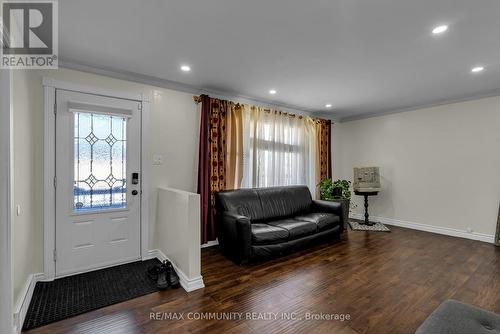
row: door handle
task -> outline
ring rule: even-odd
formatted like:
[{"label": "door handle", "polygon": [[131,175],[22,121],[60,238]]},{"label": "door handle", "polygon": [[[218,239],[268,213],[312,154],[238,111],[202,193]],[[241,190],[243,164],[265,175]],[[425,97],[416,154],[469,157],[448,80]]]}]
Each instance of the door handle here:
[{"label": "door handle", "polygon": [[133,196],[135,196],[139,193],[138,192],[137,190],[132,190],[132,192],[131,192]]}]

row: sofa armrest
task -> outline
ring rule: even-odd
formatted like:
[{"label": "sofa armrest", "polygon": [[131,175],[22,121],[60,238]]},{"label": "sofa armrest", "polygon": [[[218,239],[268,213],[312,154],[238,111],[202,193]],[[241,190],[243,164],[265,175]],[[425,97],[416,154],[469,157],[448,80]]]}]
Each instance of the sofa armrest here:
[{"label": "sofa armrest", "polygon": [[342,207],[341,203],[321,200],[313,200],[313,210],[315,211],[335,214],[340,215],[342,214]]},{"label": "sofa armrest", "polygon": [[219,216],[218,233],[221,245],[227,254],[239,261],[251,257],[251,223],[248,217],[229,211],[225,211]]},{"label": "sofa armrest", "polygon": [[331,213],[336,215],[339,216],[340,220],[340,228],[341,232],[343,231],[345,222],[344,221],[344,217],[346,217],[342,204],[338,202],[327,201],[321,200],[313,200],[313,211],[318,212]]},{"label": "sofa armrest", "polygon": [[226,220],[230,221],[237,222],[235,221],[243,222],[247,221],[250,222],[250,218],[246,216],[230,211],[224,211],[222,214],[223,219],[228,219]]}]

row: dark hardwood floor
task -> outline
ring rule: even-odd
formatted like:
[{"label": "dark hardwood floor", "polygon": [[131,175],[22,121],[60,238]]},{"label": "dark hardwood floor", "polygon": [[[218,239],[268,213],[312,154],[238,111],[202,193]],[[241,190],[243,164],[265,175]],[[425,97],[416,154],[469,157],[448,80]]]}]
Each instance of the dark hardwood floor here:
[{"label": "dark hardwood floor", "polygon": [[[202,271],[206,288],[187,294],[183,289],[155,293],[98,310],[30,331],[29,334],[56,333],[283,333],[392,333],[413,333],[428,315],[445,299],[452,298],[500,313],[500,249],[485,243],[400,228],[392,227],[392,233],[347,231],[341,240],[263,263],[238,266],[224,258],[216,248],[202,249]],[[215,320],[150,320],[150,312],[184,314],[185,319],[190,312],[279,312],[278,320],[257,319]],[[348,314],[351,320],[304,320],[306,312],[330,314],[335,313]],[[282,320],[281,314],[293,314],[304,319]]]}]

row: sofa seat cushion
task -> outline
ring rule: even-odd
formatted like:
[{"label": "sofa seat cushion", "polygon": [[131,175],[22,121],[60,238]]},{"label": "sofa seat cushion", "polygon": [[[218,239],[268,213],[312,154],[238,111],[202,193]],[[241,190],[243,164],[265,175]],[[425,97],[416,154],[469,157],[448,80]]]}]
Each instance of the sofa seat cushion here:
[{"label": "sofa seat cushion", "polygon": [[289,239],[289,234],[288,230],[280,227],[271,225],[258,223],[251,224],[252,243],[258,245],[273,244],[278,243],[285,242]]},{"label": "sofa seat cushion", "polygon": [[289,240],[293,240],[302,237],[313,234],[317,232],[317,226],[315,222],[302,221],[294,219],[285,219],[283,220],[279,220],[268,222],[268,224],[274,226],[285,229],[289,232]]},{"label": "sofa seat cushion", "polygon": [[317,225],[319,231],[322,231],[330,229],[338,225],[341,219],[336,215],[329,213],[311,213],[293,217],[297,220],[311,222]]}]

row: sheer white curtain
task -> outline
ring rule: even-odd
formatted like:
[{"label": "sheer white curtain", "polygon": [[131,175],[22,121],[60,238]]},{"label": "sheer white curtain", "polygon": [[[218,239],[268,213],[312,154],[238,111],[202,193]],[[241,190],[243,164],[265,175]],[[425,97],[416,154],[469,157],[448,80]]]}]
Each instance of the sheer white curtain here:
[{"label": "sheer white curtain", "polygon": [[244,156],[244,173],[241,187],[264,187],[290,185],[307,185],[314,197],[316,192],[315,175],[315,130],[312,121],[309,117],[296,116],[272,110],[249,106],[243,110],[244,130],[243,136]]}]

